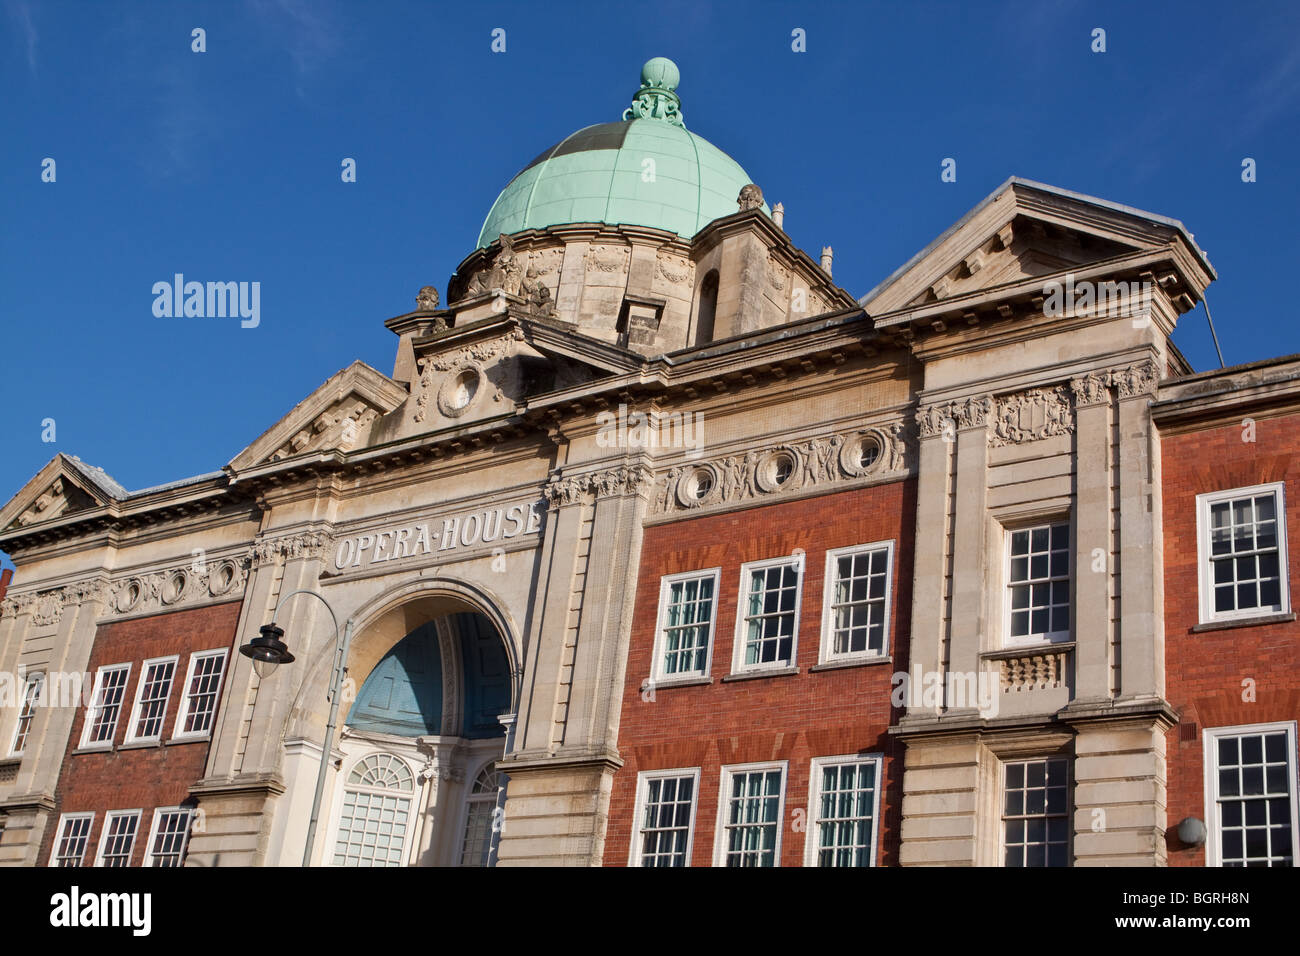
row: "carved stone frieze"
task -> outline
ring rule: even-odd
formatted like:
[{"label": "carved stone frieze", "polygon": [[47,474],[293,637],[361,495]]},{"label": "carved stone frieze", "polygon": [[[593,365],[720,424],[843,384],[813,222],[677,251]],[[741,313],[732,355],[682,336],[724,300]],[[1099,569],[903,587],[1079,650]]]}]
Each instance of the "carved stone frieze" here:
[{"label": "carved stone frieze", "polygon": [[562,266],[564,251],[560,248],[550,248],[552,249],[535,250],[529,253],[529,259],[528,272],[535,276],[545,276],[557,272]]},{"label": "carved stone frieze", "polygon": [[1109,403],[1109,376],[1104,373],[1089,372],[1085,375],[1072,379],[1070,385],[1074,395],[1076,407],[1095,405]]},{"label": "carved stone frieze", "polygon": [[90,601],[103,600],[106,593],[107,579],[99,574],[61,587],[35,592],[11,595],[0,602],[0,617],[13,616],[30,611],[33,626],[51,626],[60,622],[66,608]]},{"label": "carved stone frieze", "polygon": [[246,554],[214,559],[197,557],[188,565],[165,570],[133,575],[113,581],[106,589],[108,608],[109,614],[130,614],[171,609],[227,596],[237,596],[246,584],[253,554]]},{"label": "carved stone frieze", "polygon": [[694,270],[693,264],[686,258],[669,253],[661,252],[657,255],[656,268],[660,276],[672,284],[676,285],[688,282]]},{"label": "carved stone frieze", "polygon": [[515,252],[512,240],[505,233],[499,236],[500,248],[488,266],[475,274],[468,285],[467,296],[499,291],[512,295],[517,294],[524,276],[525,266]]},{"label": "carved stone frieze", "polygon": [[828,486],[838,482],[894,474],[904,469],[906,452],[902,424],[894,423],[880,427],[869,427],[690,464],[676,465],[657,477],[651,507],[652,513],[662,514]]},{"label": "carved stone frieze", "polygon": [[333,535],[329,532],[321,530],[306,531],[259,539],[253,546],[252,555],[258,563],[268,562],[281,555],[287,560],[299,558],[321,558],[331,551],[334,541]]},{"label": "carved stone frieze", "polygon": [[1116,388],[1120,399],[1155,393],[1159,380],[1159,372],[1157,364],[1149,359],[1124,368],[1113,370],[1110,374],[1111,382]]},{"label": "carved stone frieze", "polygon": [[987,396],[978,396],[925,406],[919,409],[916,416],[918,427],[922,438],[947,433],[951,434],[957,430],[986,425],[993,410],[993,400]]},{"label": "carved stone frieze", "polygon": [[51,591],[41,592],[36,597],[32,613],[32,623],[38,626],[45,626],[58,623],[62,616],[65,600],[65,594],[63,588]]},{"label": "carved stone frieze", "polygon": [[997,398],[989,436],[989,444],[994,447],[1023,443],[1071,433],[1074,423],[1069,390],[1064,385],[1051,388],[1037,388]]},{"label": "carved stone frieze", "polygon": [[36,598],[35,594],[23,593],[9,596],[0,601],[0,617],[16,616],[29,610]]},{"label": "carved stone frieze", "polygon": [[777,291],[783,291],[788,283],[790,274],[788,269],[775,259],[775,258],[769,254],[767,272],[768,282],[773,289]]},{"label": "carved stone frieze", "polygon": [[523,339],[523,334],[516,329],[508,334],[498,338],[468,345],[461,348],[425,358],[420,361],[421,367],[435,371],[445,371],[469,363],[483,364],[499,356],[509,356],[513,351],[514,343]]},{"label": "carved stone frieze", "polygon": [[523,334],[517,329],[503,336],[420,359],[418,363],[421,370],[413,420],[421,423],[427,416],[429,403],[436,400],[442,414],[452,416],[465,411],[469,404],[460,405],[452,401],[446,390],[448,384],[464,374],[473,376],[476,381],[477,394],[488,380],[483,366],[497,358],[507,358],[513,354],[515,343],[523,340]]},{"label": "carved stone frieze", "polygon": [[271,455],[271,460],[276,461],[308,451],[336,447],[346,451],[355,446],[361,430],[367,428],[380,414],[378,410],[363,401],[353,398],[337,403],[314,419],[310,424],[300,430]]},{"label": "carved stone frieze", "polygon": [[543,489],[551,510],[583,500],[588,495],[598,498],[637,493],[653,479],[653,473],[643,465],[625,465],[614,468],[570,476],[555,476]]},{"label": "carved stone frieze", "polygon": [[603,273],[611,273],[626,271],[630,256],[630,248],[623,246],[611,246],[602,244],[589,247],[585,257],[587,267]]},{"label": "carved stone frieze", "polygon": [[24,527],[42,521],[49,520],[59,515],[68,505],[63,477],[60,477],[22,513],[17,518],[17,526]]}]

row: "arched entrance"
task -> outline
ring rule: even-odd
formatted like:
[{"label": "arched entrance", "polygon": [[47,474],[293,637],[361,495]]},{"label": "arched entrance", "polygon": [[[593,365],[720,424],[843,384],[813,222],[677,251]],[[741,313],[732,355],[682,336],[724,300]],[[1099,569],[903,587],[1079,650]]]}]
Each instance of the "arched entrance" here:
[{"label": "arched entrance", "polygon": [[423,593],[404,600],[361,625],[349,656],[349,677],[356,689],[354,698],[343,697],[345,709],[336,749],[343,756],[334,779],[328,828],[318,844],[317,859],[327,866],[494,866],[507,780],[494,766],[503,755],[516,692],[510,647],[489,615],[457,595]]}]

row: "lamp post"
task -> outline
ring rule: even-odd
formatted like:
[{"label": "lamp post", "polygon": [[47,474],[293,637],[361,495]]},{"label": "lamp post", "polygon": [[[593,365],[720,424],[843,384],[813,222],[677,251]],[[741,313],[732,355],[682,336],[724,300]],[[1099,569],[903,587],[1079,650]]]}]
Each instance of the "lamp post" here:
[{"label": "lamp post", "polygon": [[319,765],[312,808],[303,856],[303,867],[309,866],[316,832],[328,765],[338,713],[342,683],[353,627],[351,617],[345,623],[341,638],[337,618],[328,602],[318,592],[300,588],[283,596],[277,604],[270,623],[260,628],[261,636],[240,647],[242,654],[252,659],[254,669],[262,680],[270,678],[280,663],[290,663],[295,659],[283,642],[284,630],[274,623],[281,608],[288,599],[299,594],[314,596],[324,605],[335,627],[333,672],[328,696],[330,707]]}]

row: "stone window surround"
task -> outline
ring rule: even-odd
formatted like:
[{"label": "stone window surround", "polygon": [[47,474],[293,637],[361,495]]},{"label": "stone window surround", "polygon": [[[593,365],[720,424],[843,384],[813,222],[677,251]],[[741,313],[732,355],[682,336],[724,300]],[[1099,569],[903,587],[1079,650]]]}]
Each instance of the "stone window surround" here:
[{"label": "stone window surround", "polygon": [[1068,800],[1067,811],[1070,821],[1070,866],[1074,865],[1074,817],[1076,810],[1074,795],[1076,780],[1074,769],[1074,733],[1067,730],[1056,730],[1045,733],[1029,731],[1014,734],[984,735],[979,744],[979,790],[976,801],[976,866],[1002,867],[1005,856],[1002,824],[1005,763],[1009,762],[1065,756],[1068,762]]},{"label": "stone window surround", "polygon": [[[8,750],[8,758],[20,758],[25,748],[27,739],[30,735],[31,724],[34,722],[36,702],[42,693],[45,682],[45,673],[41,671],[27,674],[24,683],[23,702],[19,710]],[[20,737],[23,738],[23,747],[18,746]],[[24,721],[28,723],[24,729]]]},{"label": "stone window surround", "polygon": [[[422,853],[435,851],[435,866],[458,866],[462,856],[473,782],[482,770],[500,759],[502,740],[498,738],[471,740],[449,736],[406,737],[374,731],[359,731],[345,725],[342,738],[332,751],[333,781],[327,785],[327,812],[323,814],[313,853],[314,866],[332,866],[348,773],[365,756],[381,753],[397,757],[414,771],[415,787],[411,794],[411,822],[402,867],[420,866]],[[435,792],[450,786],[460,793],[453,807]],[[436,851],[430,840],[445,843],[442,851]],[[447,845],[446,827],[454,836]],[[435,827],[431,834],[425,832],[429,826]]]},{"label": "stone window surround", "polygon": [[1061,642],[1074,641],[1075,628],[1078,558],[1077,554],[1078,524],[1073,496],[1047,499],[1025,504],[1010,505],[990,510],[987,517],[991,523],[986,548],[985,567],[1001,571],[987,575],[986,590],[990,619],[987,633],[993,636],[994,645],[980,648],[981,653],[1005,650],[1031,649],[1046,642],[1037,639],[1019,646],[1009,641],[1010,623],[1010,533],[1045,524],[1068,524],[1070,528],[1071,579],[1070,586],[1070,633],[1061,638]]},{"label": "stone window surround", "polygon": [[696,817],[699,804],[701,771],[699,767],[690,767],[638,772],[633,820],[633,829],[629,843],[629,867],[642,867],[642,846],[641,833],[649,783],[655,779],[691,777],[692,781],[692,794],[685,850],[685,866],[690,867],[692,863],[693,847],[696,828]]},{"label": "stone window surround", "polygon": [[[1248,623],[1255,619],[1279,619],[1292,612],[1290,597],[1288,550],[1287,543],[1285,482],[1274,482],[1198,494],[1196,500],[1198,598],[1198,627],[1209,629],[1211,625],[1230,625],[1238,621]],[[1227,500],[1271,493],[1275,494],[1281,609],[1252,608],[1230,612],[1215,612],[1213,608],[1213,593],[1209,541],[1209,510],[1211,505]]]}]

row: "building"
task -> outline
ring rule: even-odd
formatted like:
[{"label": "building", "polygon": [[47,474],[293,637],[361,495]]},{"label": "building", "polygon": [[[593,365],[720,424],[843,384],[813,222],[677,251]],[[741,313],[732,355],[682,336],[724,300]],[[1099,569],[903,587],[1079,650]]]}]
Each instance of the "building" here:
[{"label": "building", "polygon": [[[504,188],[446,290],[420,289],[415,310],[385,321],[398,340],[391,376],[358,362],[332,376],[218,471],[133,493],[78,459],[59,454],[0,511],[0,543],[19,569],[0,613],[0,666],[12,689],[0,716],[0,863],[520,865],[1121,865],[1291,863],[1297,850],[1296,720],[1300,713],[1286,526],[1298,415],[1300,359],[1194,374],[1169,337],[1216,274],[1179,221],[1013,177],[860,300],[834,283],[830,248],[815,260],[790,243],[781,216],[738,164],[683,125],[676,66],[651,59],[622,121],[586,127],[541,154]],[[240,652],[274,620],[295,659],[269,671]],[[329,694],[338,658],[347,668],[337,698]]]}]

